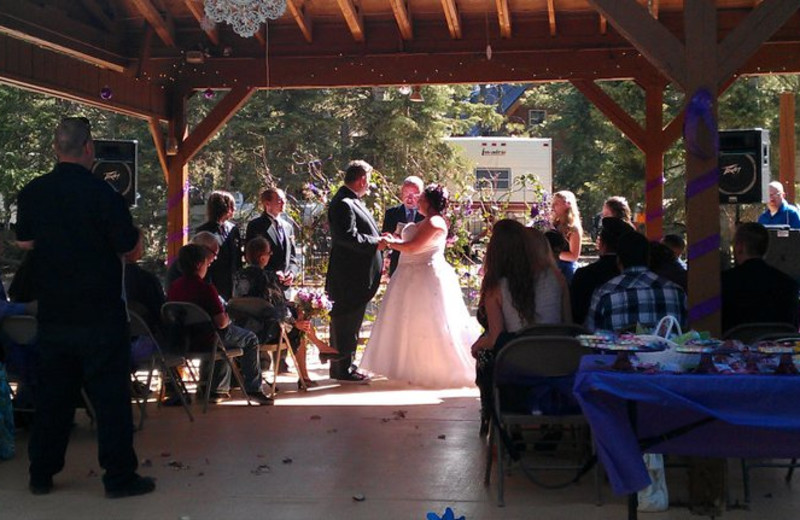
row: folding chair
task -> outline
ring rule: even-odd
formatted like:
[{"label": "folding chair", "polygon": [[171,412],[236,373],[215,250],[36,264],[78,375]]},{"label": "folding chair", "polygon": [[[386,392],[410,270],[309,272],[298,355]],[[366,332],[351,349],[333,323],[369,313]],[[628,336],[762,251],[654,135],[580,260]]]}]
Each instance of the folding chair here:
[{"label": "folding chair", "polygon": [[537,324],[527,328],[517,333],[517,336],[566,336],[575,337],[579,335],[590,334],[590,331],[580,324],[566,323],[560,323],[556,324]]},{"label": "folding chair", "polygon": [[[493,405],[488,445],[484,483],[488,486],[490,482],[493,458],[493,448],[497,443],[497,496],[498,506],[504,506],[504,479],[508,464],[514,459],[518,459],[520,468],[535,483],[548,489],[558,489],[575,483],[589,470],[595,461],[593,445],[588,423],[582,413],[569,413],[565,415],[549,415],[541,412],[509,410],[508,397],[516,390],[525,389],[527,385],[541,385],[552,382],[559,382],[571,392],[571,385],[568,378],[577,371],[581,357],[591,351],[581,345],[577,339],[566,336],[528,336],[513,339],[499,353],[495,361],[493,386]],[[518,454],[510,435],[510,429],[537,426],[561,427],[564,433],[572,432],[581,456],[580,460],[571,464],[534,465],[533,456]],[[545,483],[536,476],[538,471],[570,471],[575,474],[559,484]],[[602,502],[598,468],[595,464],[594,470],[597,504]],[[536,444],[548,444],[542,439]],[[551,449],[555,449],[559,444],[551,444]]]},{"label": "folding chair", "polygon": [[[281,354],[284,350],[292,359],[296,368],[299,364],[291,347],[287,334],[287,324],[280,323],[277,341],[263,342],[263,332],[267,323],[275,319],[272,305],[263,298],[253,297],[236,297],[229,300],[227,306],[227,311],[232,320],[238,325],[253,331],[259,338],[259,347],[260,353],[269,355],[273,369],[273,380],[270,385],[272,397],[276,394],[278,364],[281,358]],[[306,389],[305,382],[299,377],[301,389]]]},{"label": "folding chair", "polygon": [[[194,420],[185,396],[189,393],[180,377],[175,377],[175,369],[187,364],[186,358],[175,354],[165,354],[147,324],[139,314],[129,309],[130,325],[130,336],[132,342],[141,337],[149,338],[155,350],[144,362],[147,367],[148,374],[146,381],[146,389],[150,388],[153,375],[156,369],[161,373],[161,387],[162,393],[166,386],[163,381],[168,381],[173,387],[177,393],[190,421]],[[143,428],[146,413],[147,397],[135,398],[140,410],[139,431]],[[161,395],[159,395],[159,405]]]},{"label": "folding chair", "polygon": [[[0,330],[5,338],[17,345],[31,348],[37,340],[38,336],[38,322],[35,317],[27,315],[17,315],[13,316],[6,316],[0,323]],[[94,423],[95,413],[93,406],[84,388],[82,386],[81,395],[88,415],[92,424]],[[23,410],[30,413],[35,410]]]},{"label": "folding chair", "polygon": [[[244,355],[243,349],[239,348],[226,349],[211,318],[207,312],[197,305],[189,302],[167,302],[162,307],[162,320],[165,325],[171,328],[171,351],[175,353],[179,352],[187,358],[192,357],[205,361],[209,364],[208,375],[205,382],[205,391],[203,413],[206,413],[210,395],[216,361],[225,361],[230,368],[232,373],[245,395],[248,405],[252,404],[249,397],[245,391],[245,385],[240,371],[233,359]],[[209,333],[212,340],[210,345],[194,345],[192,341],[192,333]],[[191,370],[191,366],[187,363],[193,378],[199,383],[199,379]]]},{"label": "folding chair", "polygon": [[[723,337],[727,339],[737,339],[749,345],[763,340],[800,339],[800,335],[793,325],[785,323],[773,323],[762,322],[738,325],[727,331]],[[767,462],[749,461],[745,459],[740,459],[741,463],[743,483],[744,504],[750,504],[750,469],[757,468],[787,468],[785,479],[787,484],[791,482],[794,469],[800,467],[796,457],[786,462]]]}]

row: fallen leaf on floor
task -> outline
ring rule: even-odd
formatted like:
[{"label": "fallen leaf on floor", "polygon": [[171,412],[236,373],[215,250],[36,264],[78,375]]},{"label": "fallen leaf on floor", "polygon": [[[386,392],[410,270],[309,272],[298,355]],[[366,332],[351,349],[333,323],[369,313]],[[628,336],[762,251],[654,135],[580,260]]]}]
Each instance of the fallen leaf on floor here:
[{"label": "fallen leaf on floor", "polygon": [[387,418],[383,418],[382,417],[381,422],[386,423],[391,421],[391,419]]},{"label": "fallen leaf on floor", "polygon": [[396,410],[398,411],[394,411],[393,414],[394,415],[396,419],[403,419],[406,417],[407,411],[405,410]]},{"label": "fallen leaf on floor", "polygon": [[360,502],[365,501],[366,497],[362,494],[356,494],[352,497],[354,501]]},{"label": "fallen leaf on floor", "polygon": [[204,476],[204,472],[200,471],[202,472],[198,472],[197,476],[200,477]]},{"label": "fallen leaf on floor", "polygon": [[179,470],[187,470],[191,467],[189,466],[184,464],[180,461],[174,460],[170,460],[166,465],[169,467]]},{"label": "fallen leaf on floor", "polygon": [[317,415],[312,415],[310,418],[310,420],[320,420],[321,418],[321,416]]},{"label": "fallen leaf on floor", "polygon": [[338,430],[334,428],[332,429],[328,429],[326,433],[336,433]]},{"label": "fallen leaf on floor", "polygon": [[171,456],[171,453],[167,451],[162,451],[160,455],[165,458]]},{"label": "fallen leaf on floor", "polygon": [[445,434],[442,434],[437,437],[437,438],[442,440],[447,438]]},{"label": "fallen leaf on floor", "polygon": [[262,464],[250,472],[255,475],[260,475],[271,472],[271,469],[269,465],[265,464]]},{"label": "fallen leaf on floor", "polygon": [[285,464],[290,464],[294,461],[292,460],[294,459],[287,457],[282,460],[282,462]]}]

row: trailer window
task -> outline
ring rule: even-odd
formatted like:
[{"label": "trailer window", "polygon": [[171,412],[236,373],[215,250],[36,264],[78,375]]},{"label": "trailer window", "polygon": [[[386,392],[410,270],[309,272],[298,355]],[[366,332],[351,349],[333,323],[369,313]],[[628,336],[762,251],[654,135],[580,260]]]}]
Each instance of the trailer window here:
[{"label": "trailer window", "polygon": [[476,168],[476,189],[483,189],[490,188],[494,190],[508,190],[510,186],[511,176],[511,172],[510,168]]}]

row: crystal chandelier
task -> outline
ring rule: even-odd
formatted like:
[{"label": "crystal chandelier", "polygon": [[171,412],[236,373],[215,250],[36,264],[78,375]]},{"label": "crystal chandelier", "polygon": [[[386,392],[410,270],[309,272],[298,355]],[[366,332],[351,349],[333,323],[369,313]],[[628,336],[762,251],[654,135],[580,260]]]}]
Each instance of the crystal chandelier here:
[{"label": "crystal chandelier", "polygon": [[218,23],[225,22],[231,25],[236,33],[243,37],[252,37],[258,30],[261,24],[268,19],[276,19],[283,15],[286,9],[286,0],[205,0],[205,14],[211,21]]}]

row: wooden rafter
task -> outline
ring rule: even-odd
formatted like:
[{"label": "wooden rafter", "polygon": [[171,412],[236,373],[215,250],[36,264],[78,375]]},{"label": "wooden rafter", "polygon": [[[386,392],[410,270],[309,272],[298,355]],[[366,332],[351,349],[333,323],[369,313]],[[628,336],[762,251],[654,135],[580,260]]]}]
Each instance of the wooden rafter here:
[{"label": "wooden rafter", "polygon": [[607,20],[605,16],[600,15],[599,18],[599,26],[600,34],[605,35],[607,32]]},{"label": "wooden rafter", "polygon": [[651,15],[654,19],[658,19],[659,17],[659,0],[649,0],[649,8]]},{"label": "wooden rafter", "polygon": [[632,141],[640,150],[647,151],[646,134],[645,129],[622,108],[594,82],[586,80],[574,80],[570,82],[582,93]]},{"label": "wooden rafter", "polygon": [[219,36],[217,28],[208,24],[203,23],[205,16],[202,4],[200,0],[184,0],[185,4],[205,33],[209,40],[215,45],[219,45]]},{"label": "wooden rafter", "polygon": [[653,19],[648,10],[644,8],[634,0],[588,0],[603,16],[607,17],[617,31],[622,35],[633,45],[670,80],[685,88],[687,74],[686,69],[684,46],[674,35],[659,22]]},{"label": "wooden rafter", "polygon": [[161,129],[160,122],[157,118],[152,117],[148,119],[148,126],[153,139],[157,154],[166,182],[169,183],[169,169],[168,158],[165,139]]},{"label": "wooden rafter", "polygon": [[[0,32],[16,39],[30,43],[115,72],[125,71],[129,61],[108,48],[116,48],[111,43],[112,38],[110,34],[95,27],[68,18],[65,13],[50,6],[41,6],[25,0],[1,1],[2,9],[0,16]],[[70,35],[82,35],[80,40]]]},{"label": "wooden rafter", "polygon": [[498,21],[500,29],[501,37],[506,38],[510,38],[512,34],[511,17],[508,0],[496,0],[496,4],[498,15]]},{"label": "wooden rafter", "polygon": [[131,2],[153,28],[158,36],[168,47],[176,47],[174,31],[170,17],[163,17],[153,4],[151,0],[130,0]]},{"label": "wooden rafter", "polygon": [[184,164],[191,160],[202,148],[227,122],[254,93],[255,89],[251,87],[234,87],[224,98],[223,97],[203,120],[180,145],[177,161]]},{"label": "wooden rafter", "polygon": [[751,56],[798,10],[797,0],[764,0],[748,15],[744,21],[728,34],[718,47],[718,54],[717,85],[735,73],[738,68]]},{"label": "wooden rafter", "polygon": [[460,12],[459,12],[454,0],[441,0],[442,5],[450,34],[452,39],[460,39],[462,36],[462,26]]},{"label": "wooden rafter", "polygon": [[548,18],[550,34],[552,36],[556,36],[556,19],[555,4],[554,0],[547,0],[547,4]]},{"label": "wooden rafter", "polygon": [[410,12],[408,10],[406,0],[390,0],[391,7],[401,36],[404,40],[413,40],[413,31]]},{"label": "wooden rafter", "polygon": [[365,37],[364,32],[363,16],[360,9],[355,4],[353,0],[337,0],[337,3],[341,11],[353,37],[356,42],[363,42]]},{"label": "wooden rafter", "polygon": [[305,40],[309,43],[313,43],[312,22],[311,17],[306,13],[305,4],[302,3],[302,0],[287,0],[287,8],[303,34]]},{"label": "wooden rafter", "polygon": [[95,0],[80,0],[81,5],[91,14],[94,19],[98,22],[108,31],[113,31],[115,27],[114,21],[109,18],[97,3]]}]

